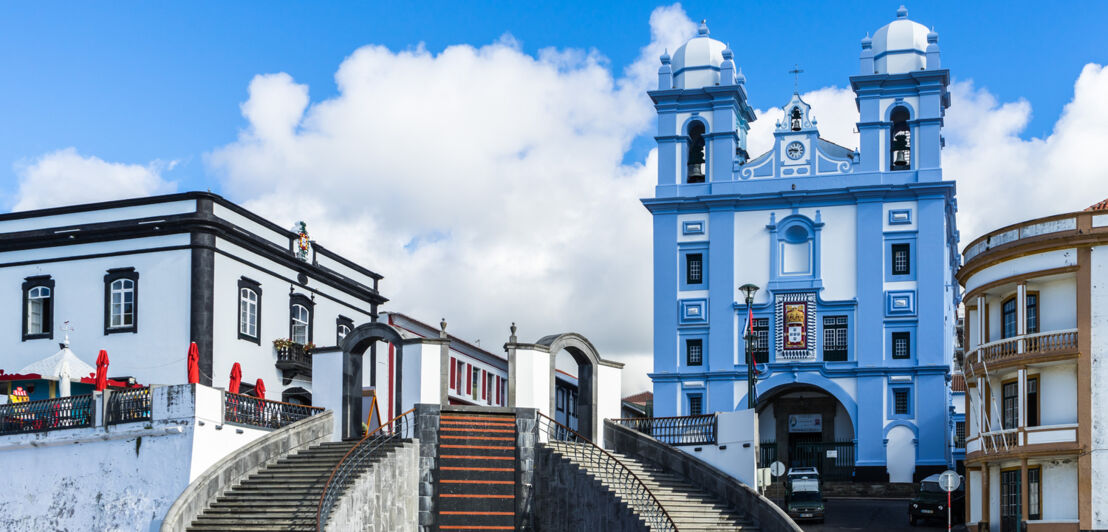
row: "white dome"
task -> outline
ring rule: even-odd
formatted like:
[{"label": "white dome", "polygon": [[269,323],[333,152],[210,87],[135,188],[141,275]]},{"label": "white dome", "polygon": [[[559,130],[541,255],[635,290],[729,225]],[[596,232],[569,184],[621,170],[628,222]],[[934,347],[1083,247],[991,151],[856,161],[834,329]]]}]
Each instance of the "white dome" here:
[{"label": "white dome", "polygon": [[898,11],[896,20],[876,31],[872,39],[872,46],[874,57],[874,66],[876,73],[896,74],[926,69],[926,52],[930,30],[924,26],[907,18],[907,10],[902,6]]},{"label": "white dome", "polygon": [[702,21],[697,35],[681,46],[675,51],[672,57],[672,67],[674,88],[687,89],[718,85],[720,79],[720,66],[724,59],[722,53],[726,47],[724,43],[709,37],[709,32],[706,24]]}]

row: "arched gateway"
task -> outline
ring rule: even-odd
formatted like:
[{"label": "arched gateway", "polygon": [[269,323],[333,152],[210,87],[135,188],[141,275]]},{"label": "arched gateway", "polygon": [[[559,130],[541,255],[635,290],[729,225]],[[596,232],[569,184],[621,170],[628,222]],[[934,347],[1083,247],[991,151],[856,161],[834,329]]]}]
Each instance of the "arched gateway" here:
[{"label": "arched gateway", "polygon": [[825,479],[844,480],[852,478],[855,466],[856,406],[853,400],[841,390],[829,390],[814,384],[794,381],[770,386],[758,396],[758,423],[761,448],[759,460],[764,468],[774,461],[781,461],[789,467],[817,467]]},{"label": "arched gateway", "polygon": [[[362,421],[363,357],[365,351],[379,341],[387,342],[395,347],[397,355],[396,375],[402,374],[403,366],[403,342],[400,332],[388,323],[372,322],[357,326],[341,342],[342,356],[342,408],[341,431],[343,439],[355,437],[360,434]],[[397,379],[394,394],[397,412],[401,411],[401,393],[402,379]]]}]

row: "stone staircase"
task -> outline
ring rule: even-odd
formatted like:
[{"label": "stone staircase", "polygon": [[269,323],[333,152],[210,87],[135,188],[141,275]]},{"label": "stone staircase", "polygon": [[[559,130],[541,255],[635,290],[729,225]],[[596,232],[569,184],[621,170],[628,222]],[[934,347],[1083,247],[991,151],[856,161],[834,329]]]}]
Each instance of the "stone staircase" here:
[{"label": "stone staircase", "polygon": [[[188,527],[187,531],[316,531],[316,513],[321,495],[333,469],[357,441],[323,443],[281,459],[260,470],[219,497]],[[367,468],[390,455],[402,441],[384,443],[375,453]],[[357,474],[351,476],[351,483],[357,478]]]},{"label": "stone staircase", "polygon": [[[681,532],[710,531],[748,531],[759,530],[750,520],[711,494],[696,487],[683,477],[664,471],[660,468],[625,454],[608,451],[640,479],[659,501]],[[560,442],[550,442],[545,445],[557,455],[582,469],[622,499],[628,500],[627,493],[603,474],[589,469],[587,464],[573,458],[574,453],[566,451],[566,446],[583,444]]]},{"label": "stone staircase", "polygon": [[486,413],[477,414],[465,411],[452,411],[443,409],[440,420],[437,450],[436,522],[440,530],[462,531],[515,530],[515,481],[518,468],[516,448],[516,419],[514,414]]}]

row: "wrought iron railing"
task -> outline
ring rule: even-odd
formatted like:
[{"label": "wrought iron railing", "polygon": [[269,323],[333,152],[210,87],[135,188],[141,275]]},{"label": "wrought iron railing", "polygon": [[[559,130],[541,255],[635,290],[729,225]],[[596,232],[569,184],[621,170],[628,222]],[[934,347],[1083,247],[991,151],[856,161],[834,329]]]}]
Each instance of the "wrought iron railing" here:
[{"label": "wrought iron railing", "polygon": [[112,390],[109,395],[106,420],[107,425],[151,420],[152,416],[151,390],[149,387],[120,390]]},{"label": "wrought iron railing", "polygon": [[274,429],[280,428],[315,414],[323,412],[323,408],[262,399],[246,395],[231,393],[225,393],[224,417],[226,422],[236,423]]},{"label": "wrought iron railing", "polygon": [[12,434],[45,431],[92,426],[94,419],[94,408],[95,402],[92,394],[88,394],[50,399],[0,405],[0,434]]},{"label": "wrought iron railing", "polygon": [[715,444],[717,440],[718,423],[716,414],[704,414],[706,415],[671,417],[641,418],[628,418],[614,419],[610,421],[625,427],[653,437],[659,441],[673,446]]},{"label": "wrought iron railing", "polygon": [[603,481],[644,520],[651,530],[677,530],[676,526],[665,508],[641,479],[614,456],[591,441],[568,427],[545,415],[538,413],[539,442],[544,442],[552,449],[577,464],[582,466],[590,473]]},{"label": "wrought iron railing", "polygon": [[415,409],[410,409],[366,434],[359,442],[346,453],[332,471],[320,497],[316,518],[318,531],[323,531],[333,508],[344,488],[360,474],[377,455],[378,450],[389,443],[414,437]]},{"label": "wrought iron railing", "polygon": [[309,351],[304,345],[296,343],[292,343],[282,347],[276,347],[277,359],[280,362],[290,362],[310,366],[312,358]]}]

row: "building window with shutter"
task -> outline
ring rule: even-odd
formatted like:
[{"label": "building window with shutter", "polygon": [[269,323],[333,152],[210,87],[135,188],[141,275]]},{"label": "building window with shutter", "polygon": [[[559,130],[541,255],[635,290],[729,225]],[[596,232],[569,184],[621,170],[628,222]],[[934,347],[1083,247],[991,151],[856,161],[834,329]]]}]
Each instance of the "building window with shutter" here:
[{"label": "building window with shutter", "polygon": [[23,292],[23,323],[22,340],[49,339],[53,337],[53,322],[54,280],[48,276],[34,276],[26,278],[22,288]]},{"label": "building window with shutter", "polygon": [[701,366],[703,358],[703,339],[688,339],[686,342],[686,361],[688,366]]},{"label": "building window with shutter", "polygon": [[955,448],[961,449],[965,449],[965,421],[955,421]]},{"label": "building window with shutter", "polygon": [[896,415],[910,415],[910,390],[907,388],[897,388],[893,390],[893,400],[894,398],[893,413]]},{"label": "building window with shutter", "polygon": [[260,283],[242,276],[237,283],[239,304],[238,329],[238,338],[260,344],[261,305],[262,293]]},{"label": "building window with shutter", "polygon": [[700,394],[689,394],[688,398],[689,410],[688,415],[692,416],[703,415],[703,396]]},{"label": "building window with shutter", "polygon": [[690,253],[686,255],[686,284],[702,284],[703,280],[703,255],[700,253]]},{"label": "building window with shutter", "polygon": [[760,364],[768,363],[769,343],[769,318],[757,318],[753,320],[754,338],[752,345],[752,352],[756,362]]},{"label": "building window with shutter", "polygon": [[911,358],[911,336],[910,332],[892,332],[892,359],[907,359]]},{"label": "building window with shutter", "polygon": [[891,244],[892,262],[892,275],[908,275],[911,273],[910,260],[910,244],[904,243],[900,244]]},{"label": "building window with shutter", "polygon": [[823,348],[824,361],[846,361],[848,353],[848,320],[847,316],[825,316],[823,319],[824,328],[823,333]]},{"label": "building window with shutter", "polygon": [[138,280],[139,275],[134,268],[109,269],[104,278],[105,286],[105,334],[130,332],[137,333]]}]

